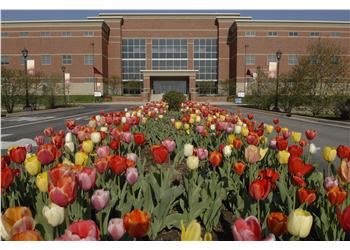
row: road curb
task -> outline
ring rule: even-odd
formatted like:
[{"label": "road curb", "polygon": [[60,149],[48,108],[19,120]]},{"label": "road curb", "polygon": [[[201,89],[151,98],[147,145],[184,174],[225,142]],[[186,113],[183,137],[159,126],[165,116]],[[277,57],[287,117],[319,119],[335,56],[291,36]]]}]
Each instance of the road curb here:
[{"label": "road curb", "polygon": [[79,106],[78,107],[66,108],[60,108],[44,110],[33,111],[29,111],[19,112],[8,114],[2,114],[2,117],[16,117],[32,115],[38,114],[42,114],[58,112],[62,111],[75,110],[82,109],[85,107]]}]

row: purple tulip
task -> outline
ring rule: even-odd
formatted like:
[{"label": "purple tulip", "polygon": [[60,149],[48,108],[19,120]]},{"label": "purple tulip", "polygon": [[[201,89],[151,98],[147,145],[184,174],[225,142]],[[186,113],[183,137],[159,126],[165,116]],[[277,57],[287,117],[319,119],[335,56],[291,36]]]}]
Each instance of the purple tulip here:
[{"label": "purple tulip", "polygon": [[328,191],[334,187],[338,186],[338,182],[336,178],[331,176],[327,177],[326,177],[324,181],[323,185],[326,190],[327,191]]},{"label": "purple tulip", "polygon": [[229,125],[226,129],[227,134],[228,133],[232,133],[234,129],[230,123]]},{"label": "purple tulip", "polygon": [[199,124],[196,128],[196,130],[200,135],[204,130],[204,126],[200,125]]},{"label": "purple tulip", "polygon": [[27,153],[30,153],[31,152],[33,147],[32,144],[26,144],[25,146]]},{"label": "purple tulip", "polygon": [[38,146],[45,144],[44,143],[44,136],[43,135],[39,135],[35,137],[34,140]]},{"label": "purple tulip", "polygon": [[127,159],[134,161],[136,164],[138,157],[135,153],[128,153],[127,155]]},{"label": "purple tulip", "polygon": [[78,178],[79,184],[84,191],[87,191],[94,187],[96,182],[96,169],[94,168],[85,167],[82,171],[78,173]]},{"label": "purple tulip", "polygon": [[200,160],[204,160],[207,159],[208,155],[208,150],[203,148],[198,148],[197,151],[197,155]]},{"label": "purple tulip", "polygon": [[103,158],[109,155],[110,155],[110,150],[108,146],[104,145],[105,146],[101,146],[96,149],[96,152],[98,156],[98,158]]},{"label": "purple tulip", "polygon": [[108,205],[110,198],[109,191],[106,191],[102,189],[97,189],[92,196],[92,202],[95,209],[99,211],[100,210],[104,208]]},{"label": "purple tulip", "polygon": [[270,141],[269,145],[270,149],[275,150],[277,149],[277,141],[275,140],[270,140]]},{"label": "purple tulip", "polygon": [[132,167],[126,170],[126,178],[127,182],[131,185],[133,185],[137,182],[138,178],[138,172],[136,168]]},{"label": "purple tulip", "polygon": [[176,146],[176,145],[175,141],[174,141],[170,139],[165,139],[162,143],[162,145],[166,147],[169,153],[173,152],[175,150]]},{"label": "purple tulip", "polygon": [[110,236],[111,236],[113,240],[120,240],[124,235],[126,231],[125,230],[123,222],[123,219],[118,218],[114,218],[110,220],[108,226],[108,232]]},{"label": "purple tulip", "polygon": [[121,135],[121,140],[124,142],[129,144],[131,142],[132,138],[132,134],[129,132],[122,132]]}]

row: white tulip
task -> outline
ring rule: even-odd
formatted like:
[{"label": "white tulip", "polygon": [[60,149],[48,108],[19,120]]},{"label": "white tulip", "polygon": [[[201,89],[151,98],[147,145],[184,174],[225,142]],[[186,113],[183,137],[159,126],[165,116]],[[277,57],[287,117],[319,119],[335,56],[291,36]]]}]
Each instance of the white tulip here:
[{"label": "white tulip", "polygon": [[109,131],[108,130],[108,128],[106,127],[102,127],[101,126],[100,131],[105,132]]},{"label": "white tulip", "polygon": [[184,147],[184,155],[187,157],[192,155],[193,153],[193,145],[191,144],[185,144]]},{"label": "white tulip", "polygon": [[67,147],[73,154],[75,150],[75,146],[73,142],[67,142],[65,143],[65,147]]},{"label": "white tulip", "polygon": [[100,115],[96,115],[95,118],[96,121],[100,121],[101,120],[101,116]]},{"label": "white tulip", "polygon": [[98,132],[94,132],[92,133],[91,134],[91,138],[92,142],[96,144],[100,142],[101,140],[101,134]]},{"label": "white tulip", "polygon": [[50,225],[54,227],[55,227],[63,223],[64,219],[64,208],[57,205],[51,202],[50,207],[44,206],[42,210],[42,212],[44,216],[47,220]]},{"label": "white tulip", "polygon": [[125,108],[124,111],[127,112],[128,110],[128,108]]},{"label": "white tulip", "polygon": [[236,134],[240,134],[241,132],[242,127],[239,125],[235,125],[234,129],[234,133]]},{"label": "white tulip", "polygon": [[1,213],[0,216],[0,234],[1,238],[6,239],[4,240],[8,240],[9,239],[9,235],[2,222],[2,219],[1,219],[3,215]]},{"label": "white tulip", "polygon": [[125,115],[127,119],[128,118],[131,116],[129,112],[128,111]]},{"label": "white tulip", "polygon": [[72,142],[72,134],[73,133],[69,132],[65,135],[65,142]]},{"label": "white tulip", "polygon": [[230,145],[226,145],[223,149],[223,153],[225,157],[230,157],[232,153],[232,149]]},{"label": "white tulip", "polygon": [[215,131],[216,125],[215,124],[211,124],[210,129],[213,131]]},{"label": "white tulip", "polygon": [[126,123],[126,117],[122,117],[121,121],[123,124]]},{"label": "white tulip", "polygon": [[192,170],[194,170],[198,168],[199,164],[199,158],[196,156],[192,156],[192,155],[188,157],[186,163],[187,163],[187,167]]},{"label": "white tulip", "polygon": [[310,154],[313,154],[311,155],[318,153],[316,152],[320,150],[320,147],[315,147],[317,146],[313,143],[310,143],[309,150]]}]

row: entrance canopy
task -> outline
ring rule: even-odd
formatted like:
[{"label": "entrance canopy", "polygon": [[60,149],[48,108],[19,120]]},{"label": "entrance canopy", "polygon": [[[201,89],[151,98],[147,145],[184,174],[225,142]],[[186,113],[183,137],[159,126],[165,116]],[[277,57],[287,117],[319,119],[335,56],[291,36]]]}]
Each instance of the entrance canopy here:
[{"label": "entrance canopy", "polygon": [[141,73],[142,71],[144,77],[164,77],[184,76],[191,77],[195,78],[198,71],[199,70],[141,70]]}]

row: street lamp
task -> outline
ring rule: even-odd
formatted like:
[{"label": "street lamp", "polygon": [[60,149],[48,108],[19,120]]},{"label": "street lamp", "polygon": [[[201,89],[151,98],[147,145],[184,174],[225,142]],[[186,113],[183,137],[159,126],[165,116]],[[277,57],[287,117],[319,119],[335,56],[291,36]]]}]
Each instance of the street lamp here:
[{"label": "street lamp", "polygon": [[279,80],[279,64],[282,54],[282,53],[279,49],[276,53],[277,63],[277,68],[276,85],[275,101],[275,105],[273,109],[275,111],[280,111],[280,109],[278,107],[278,96]]},{"label": "street lamp", "polygon": [[26,104],[23,109],[26,110],[30,110],[32,109],[29,103],[29,94],[28,85],[27,68],[27,64],[28,50],[25,48],[23,48],[21,52],[24,59],[24,64],[25,78],[25,82],[26,98]]},{"label": "street lamp", "polygon": [[247,70],[246,67],[247,69],[246,65],[247,67],[246,59],[247,61],[246,57],[247,49],[249,46],[250,45],[246,44],[244,46],[244,82],[245,80],[244,85],[244,94],[246,94],[247,82]]},{"label": "street lamp", "polygon": [[65,106],[67,104],[66,97],[66,93],[65,78],[65,72],[66,68],[67,67],[63,66],[61,68],[63,76],[62,75],[63,83],[63,88],[64,102]]}]

